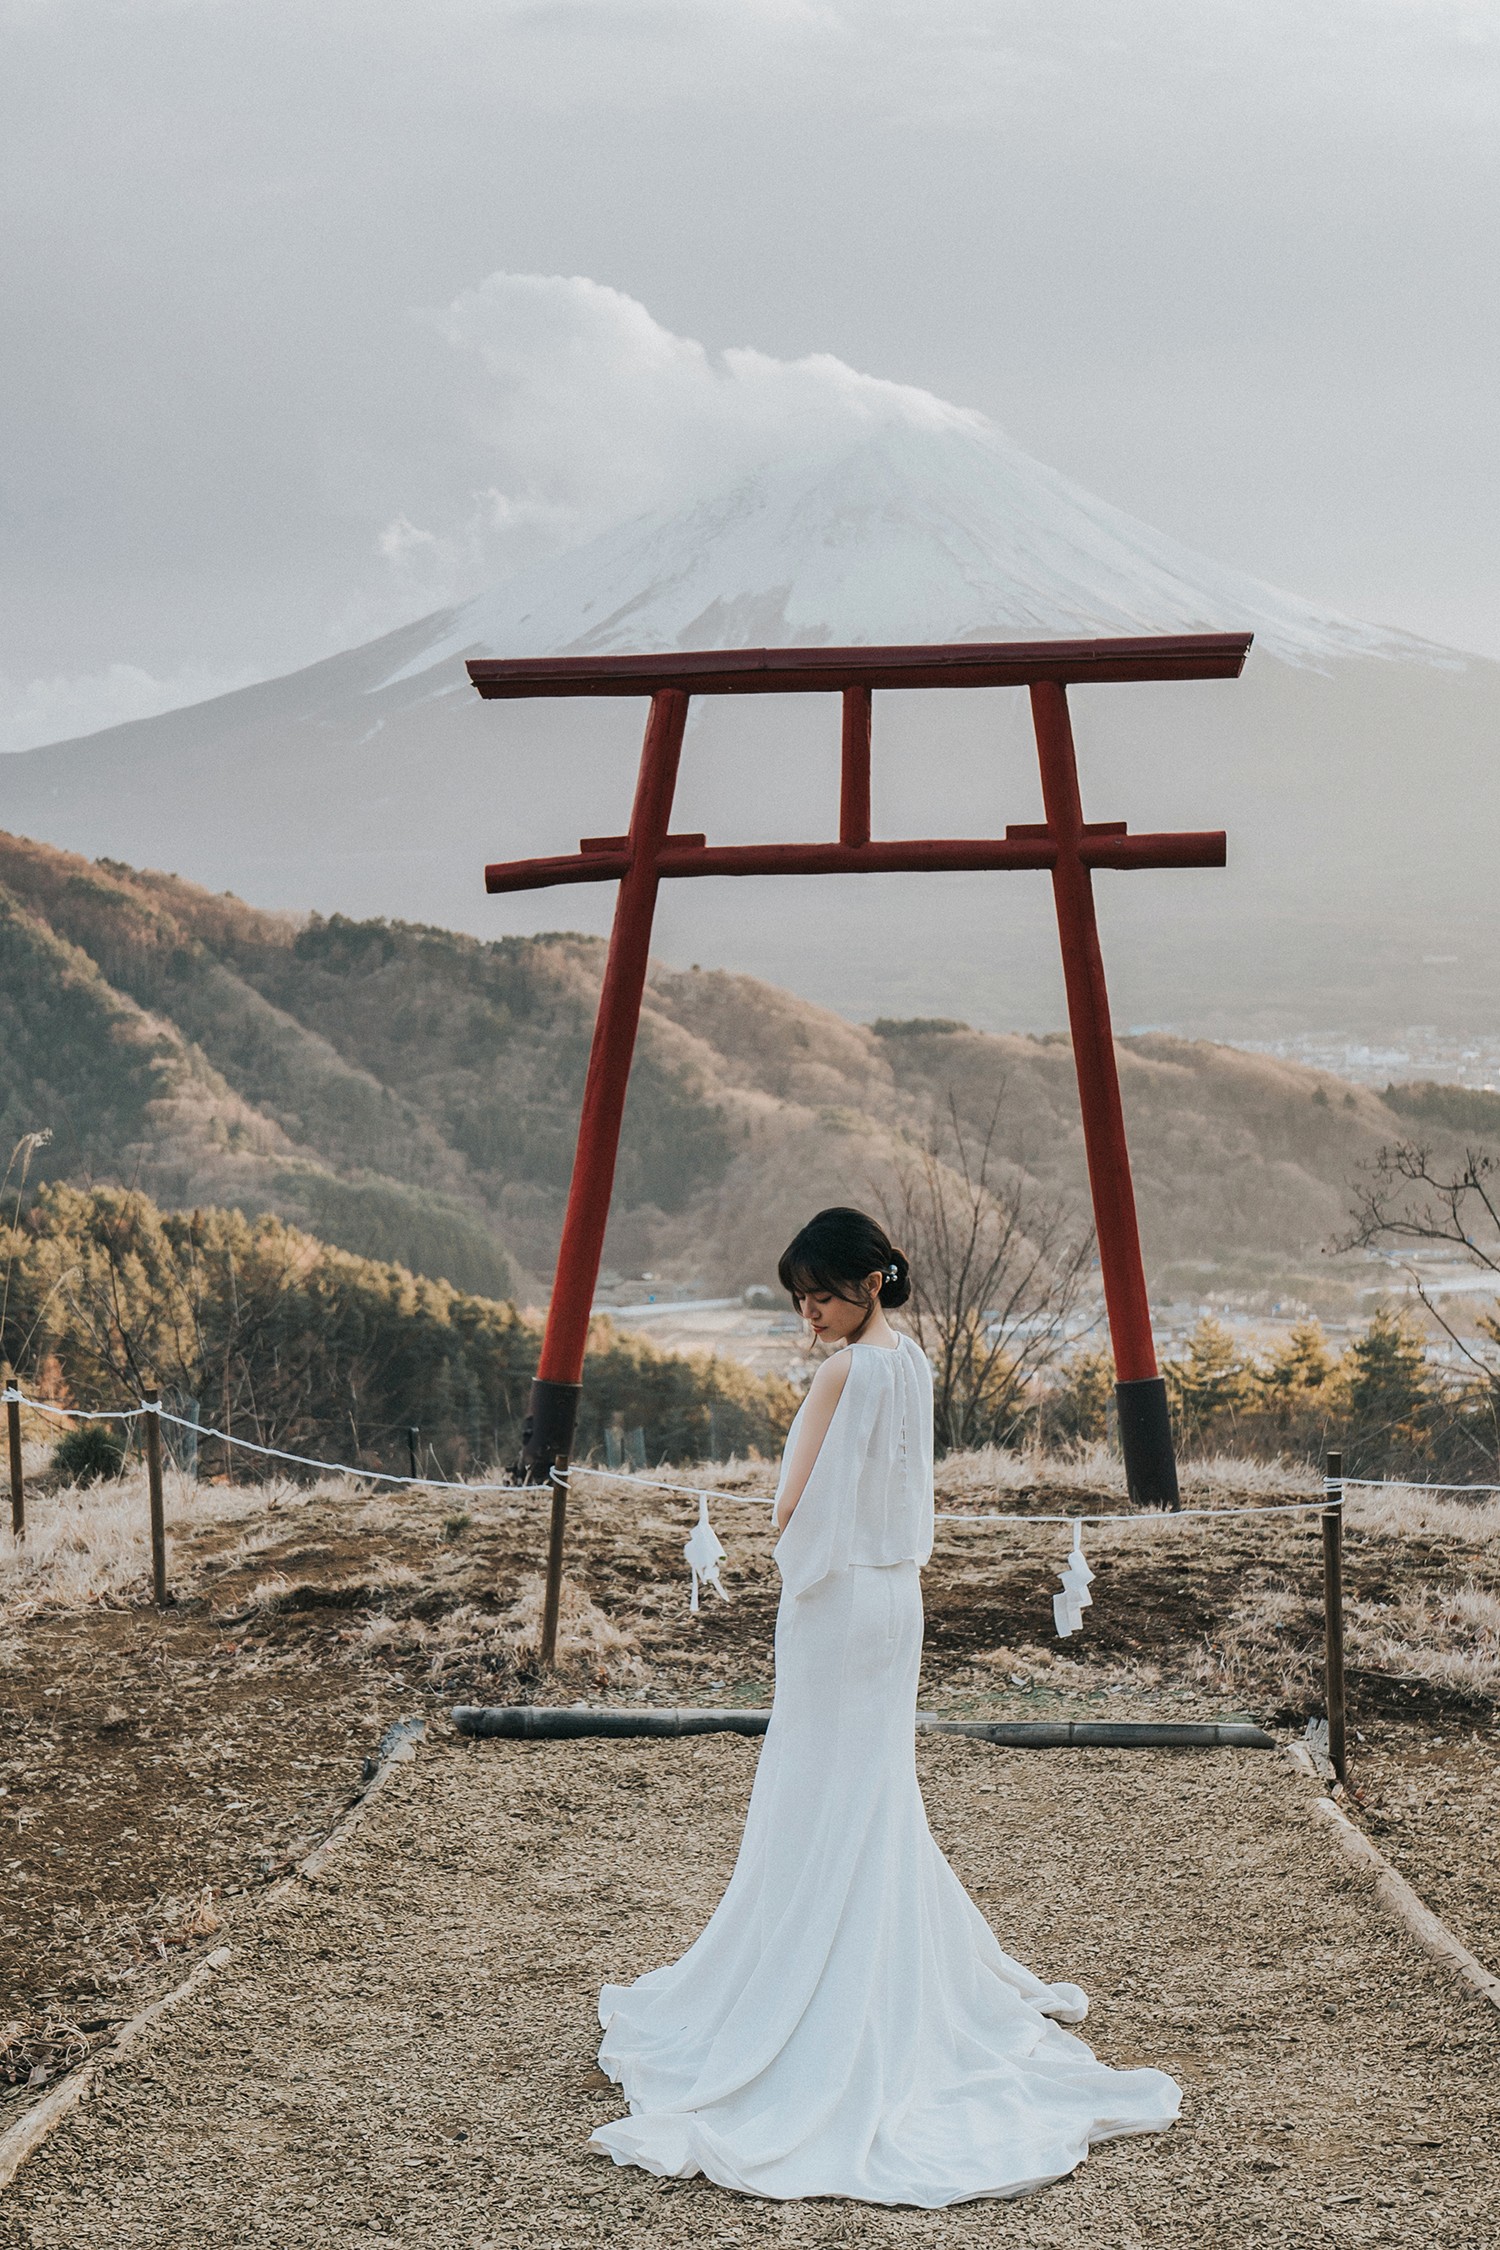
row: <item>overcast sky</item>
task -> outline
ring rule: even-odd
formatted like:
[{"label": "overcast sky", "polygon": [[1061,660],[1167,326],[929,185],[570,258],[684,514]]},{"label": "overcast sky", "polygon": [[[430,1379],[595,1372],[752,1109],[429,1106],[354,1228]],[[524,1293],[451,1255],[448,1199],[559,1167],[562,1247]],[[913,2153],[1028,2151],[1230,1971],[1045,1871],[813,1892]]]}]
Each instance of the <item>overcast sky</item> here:
[{"label": "overcast sky", "polygon": [[285,669],[372,635],[777,442],[816,401],[869,395],[849,369],[986,413],[1034,453],[1111,500],[1217,556],[1341,608],[1500,657],[1500,0],[416,0],[4,0],[0,96],[4,303],[0,326],[0,744],[20,748]]}]

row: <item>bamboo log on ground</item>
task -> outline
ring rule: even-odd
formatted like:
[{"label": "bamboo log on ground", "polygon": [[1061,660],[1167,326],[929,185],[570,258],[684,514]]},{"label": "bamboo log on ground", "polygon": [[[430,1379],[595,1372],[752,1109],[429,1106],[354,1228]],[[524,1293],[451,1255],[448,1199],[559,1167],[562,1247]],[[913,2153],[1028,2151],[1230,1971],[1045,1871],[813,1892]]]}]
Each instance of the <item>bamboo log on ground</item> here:
[{"label": "bamboo log on ground", "polygon": [[[459,1733],[472,1737],[519,1740],[571,1740],[593,1738],[670,1738],[717,1733],[764,1735],[771,1715],[768,1709],[724,1708],[589,1708],[536,1705],[456,1706],[450,1714]],[[1021,1721],[951,1720],[918,1712],[917,1732],[951,1734],[1016,1748],[1108,1747],[1113,1748],[1276,1748],[1273,1736],[1245,1722],[1069,1721]]]}]

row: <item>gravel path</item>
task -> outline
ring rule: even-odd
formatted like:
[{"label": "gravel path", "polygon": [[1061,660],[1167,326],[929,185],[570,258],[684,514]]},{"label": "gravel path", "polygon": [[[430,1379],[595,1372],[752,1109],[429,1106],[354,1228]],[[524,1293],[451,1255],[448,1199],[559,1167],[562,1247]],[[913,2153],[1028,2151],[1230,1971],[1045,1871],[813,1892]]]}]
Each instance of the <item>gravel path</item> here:
[{"label": "gravel path", "polygon": [[1493,1719],[1488,1727],[1384,1728],[1355,1744],[1351,1776],[1362,1797],[1361,1820],[1382,1852],[1462,1941],[1500,1975],[1500,1725]]},{"label": "gravel path", "polygon": [[73,2114],[0,2202],[0,2243],[74,2250],[405,2243],[440,2250],[588,2245],[998,2244],[1108,2250],[1439,2243],[1477,2250],[1500,2239],[1500,2016],[1439,1974],[1377,1911],[1309,1820],[1301,1785],[1281,1757],[1251,1753],[1008,1753],[953,1739],[920,1742],[919,1759],[934,1830],[1009,1948],[1046,1976],[1076,1978],[1095,1996],[1090,2037],[1111,2063],[1160,2062],[1185,2082],[1184,2121],[1167,2137],[1103,2146],[1075,2178],[1026,2201],[919,2214],[834,2203],[761,2204],[698,2182],[658,2184],[588,2153],[587,2132],[619,2106],[593,2070],[595,1989],[680,1951],[713,1905],[732,1861],[759,1745],[733,1737],[661,1744],[439,1745],[399,1772],[316,1884],[230,1925],[231,1964]]}]

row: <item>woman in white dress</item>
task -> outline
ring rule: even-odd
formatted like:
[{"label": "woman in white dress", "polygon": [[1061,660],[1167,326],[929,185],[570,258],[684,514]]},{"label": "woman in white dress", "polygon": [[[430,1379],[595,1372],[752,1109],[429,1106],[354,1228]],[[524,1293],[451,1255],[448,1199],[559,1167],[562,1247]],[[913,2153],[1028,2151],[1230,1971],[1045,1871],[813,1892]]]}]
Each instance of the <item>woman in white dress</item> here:
[{"label": "woman in white dress", "polygon": [[1058,2023],[1082,2020],[1088,2003],[1076,1985],[1044,1983],[1004,1953],[930,1834],[915,1769],[914,1723],[923,1633],[920,1569],[932,1549],[932,1386],[925,1355],[884,1317],[910,1295],[906,1262],[872,1218],[841,1207],[818,1214],[787,1249],[779,1277],[822,1340],[837,1347],[819,1368],[789,1433],[774,1507],[782,1591],[775,1631],[775,1693],[736,1866],[719,1906],[679,1960],[600,1994],[601,2066],[626,2092],[630,2114],[593,2134],[591,2147],[659,2176],[705,2175],[729,2189],[769,2199],[827,2196],[930,2207],[1025,2193],[1072,2171],[1098,2139],[1165,2128],[1178,2114],[1179,2087],[1157,2069],[1110,2070]]}]

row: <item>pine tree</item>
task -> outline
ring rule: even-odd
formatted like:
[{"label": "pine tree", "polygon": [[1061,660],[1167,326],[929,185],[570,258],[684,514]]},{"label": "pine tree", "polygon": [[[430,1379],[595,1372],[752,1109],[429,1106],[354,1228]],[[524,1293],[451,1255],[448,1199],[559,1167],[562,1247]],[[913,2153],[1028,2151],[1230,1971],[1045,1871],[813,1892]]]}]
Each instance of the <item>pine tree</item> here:
[{"label": "pine tree", "polygon": [[1170,1398],[1185,1438],[1227,1437],[1250,1395],[1250,1373],[1226,1328],[1211,1316],[1205,1316],[1188,1340],[1183,1357],[1166,1362],[1164,1371]]},{"label": "pine tree", "polygon": [[1282,1420],[1328,1393],[1338,1370],[1320,1322],[1306,1317],[1295,1324],[1286,1339],[1272,1353],[1267,1361],[1255,1370],[1254,1379],[1260,1402]]},{"label": "pine tree", "polygon": [[[518,1440],[542,1330],[512,1305],[482,1298],[399,1267],[332,1248],[274,1218],[214,1208],[164,1213],[139,1191],[51,1184],[16,1226],[0,1225],[0,1270],[10,1271],[0,1344],[34,1388],[45,1367],[50,1396],[88,1407],[132,1404],[149,1369],[171,1400],[200,1405],[202,1421],[255,1444],[403,1472],[408,1427],[421,1427],[425,1459],[450,1476],[509,1458]],[[652,1460],[698,1458],[710,1418],[717,1444],[741,1455],[775,1450],[797,1405],[791,1385],[716,1356],[670,1354],[600,1318],[591,1327],[575,1451],[586,1460],[613,1415],[644,1429]],[[207,1468],[245,1475],[254,1459],[205,1439]]]},{"label": "pine tree", "polygon": [[1345,1373],[1348,1385],[1350,1466],[1382,1472],[1422,1452],[1436,1399],[1421,1334],[1407,1316],[1384,1307],[1375,1314],[1363,1335],[1352,1342],[1345,1355]]}]

